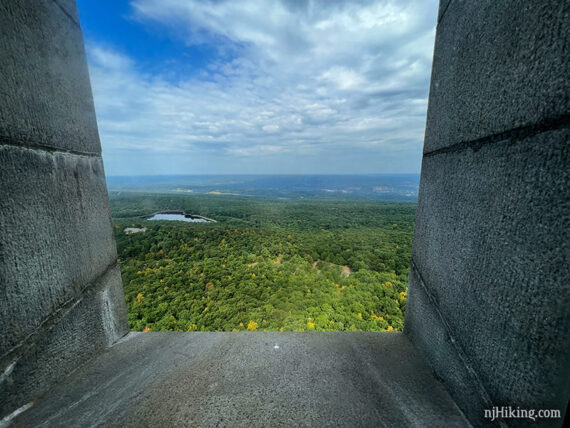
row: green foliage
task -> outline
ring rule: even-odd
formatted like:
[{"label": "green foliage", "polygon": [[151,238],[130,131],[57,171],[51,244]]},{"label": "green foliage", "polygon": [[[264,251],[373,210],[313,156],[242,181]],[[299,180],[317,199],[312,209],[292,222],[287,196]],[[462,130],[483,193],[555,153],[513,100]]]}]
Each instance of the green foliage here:
[{"label": "green foliage", "polygon": [[[415,209],[416,204],[350,200],[288,200],[219,196],[187,196],[147,194],[123,194],[111,194],[112,210],[131,329],[159,331],[194,331],[270,330],[315,331],[341,330],[362,331],[402,330],[403,326]],[[216,219],[216,224],[145,221],[154,211],[178,209]],[[122,231],[128,226],[147,227],[147,232],[127,235]]]}]

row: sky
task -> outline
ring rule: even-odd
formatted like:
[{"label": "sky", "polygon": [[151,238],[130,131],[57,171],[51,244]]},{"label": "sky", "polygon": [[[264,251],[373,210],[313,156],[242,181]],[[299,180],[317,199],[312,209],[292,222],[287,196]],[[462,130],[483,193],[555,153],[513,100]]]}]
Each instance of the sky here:
[{"label": "sky", "polygon": [[214,174],[304,174],[419,173],[424,132],[438,0],[321,1],[177,0],[78,0],[106,172],[111,175]]}]

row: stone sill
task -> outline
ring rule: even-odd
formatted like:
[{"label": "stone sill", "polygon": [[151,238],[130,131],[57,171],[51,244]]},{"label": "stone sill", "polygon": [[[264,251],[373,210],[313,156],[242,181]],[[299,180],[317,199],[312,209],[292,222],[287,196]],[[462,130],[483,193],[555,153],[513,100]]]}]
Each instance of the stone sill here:
[{"label": "stone sill", "polygon": [[470,426],[452,399],[404,334],[400,333],[335,332],[319,333],[262,332],[220,333],[151,333],[130,334],[57,385],[50,392],[13,420],[14,426],[88,426],[100,425],[139,426]]}]

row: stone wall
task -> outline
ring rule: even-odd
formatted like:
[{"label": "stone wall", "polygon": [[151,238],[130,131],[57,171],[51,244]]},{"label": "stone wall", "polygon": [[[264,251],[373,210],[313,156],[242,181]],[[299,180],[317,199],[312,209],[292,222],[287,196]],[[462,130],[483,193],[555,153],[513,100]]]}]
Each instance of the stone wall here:
[{"label": "stone wall", "polygon": [[36,398],[50,386],[127,333],[126,311],[111,224],[101,151],[80,26],[74,0],[0,0],[0,330],[0,419]]},{"label": "stone wall", "polygon": [[[482,410],[494,406],[565,410],[569,394],[570,368],[570,288],[569,277],[570,208],[569,153],[570,127],[570,3],[556,0],[480,0],[476,1],[442,0],[440,5],[426,129],[407,308],[406,333],[427,358],[465,414],[475,426],[486,425]],[[540,421],[538,425],[561,425],[562,421]],[[504,420],[508,425],[521,426],[521,420]]]}]

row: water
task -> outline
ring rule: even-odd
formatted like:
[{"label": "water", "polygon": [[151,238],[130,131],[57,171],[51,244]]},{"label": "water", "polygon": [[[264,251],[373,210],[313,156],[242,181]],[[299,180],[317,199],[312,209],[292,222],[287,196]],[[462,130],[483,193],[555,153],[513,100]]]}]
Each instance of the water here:
[{"label": "water", "polygon": [[210,221],[200,218],[194,218],[186,217],[185,215],[181,214],[163,214],[157,213],[159,214],[156,214],[152,217],[147,220],[156,220],[177,221],[194,222],[203,223],[207,223]]},{"label": "water", "polygon": [[146,232],[147,228],[128,227],[124,229],[124,233],[127,234],[139,233],[143,233]]}]

